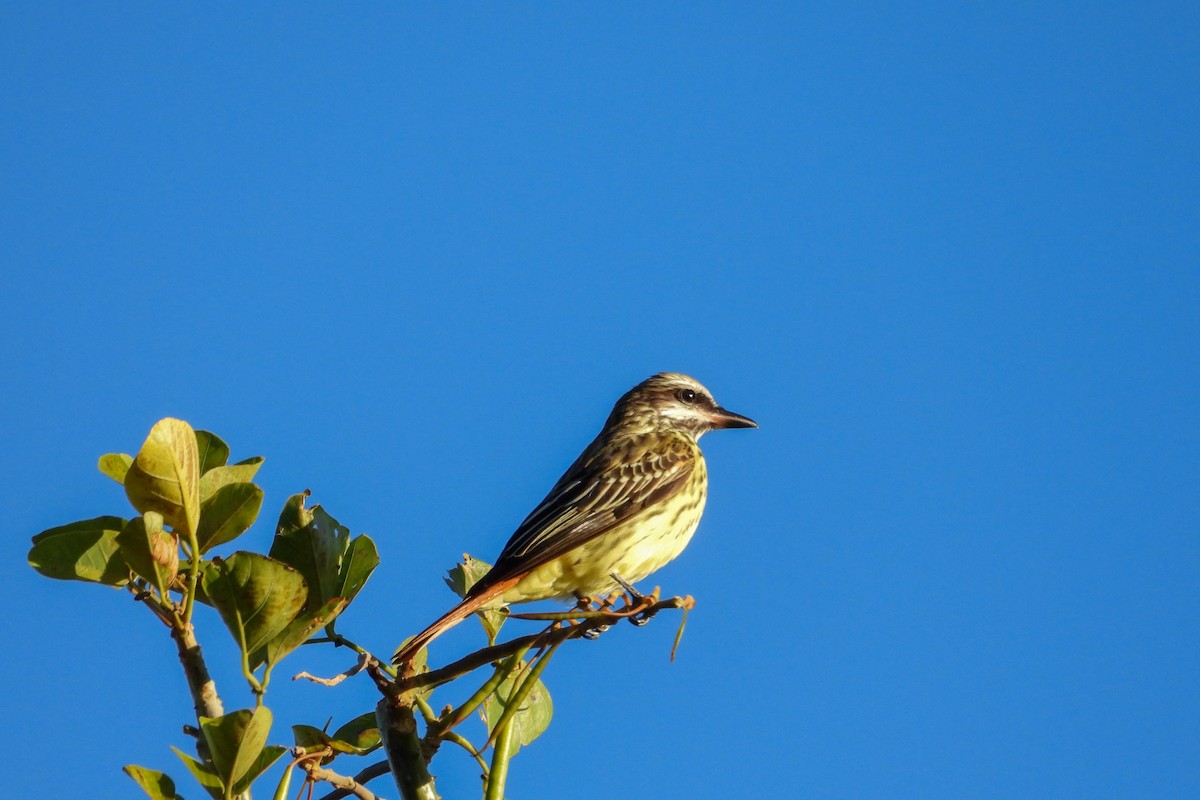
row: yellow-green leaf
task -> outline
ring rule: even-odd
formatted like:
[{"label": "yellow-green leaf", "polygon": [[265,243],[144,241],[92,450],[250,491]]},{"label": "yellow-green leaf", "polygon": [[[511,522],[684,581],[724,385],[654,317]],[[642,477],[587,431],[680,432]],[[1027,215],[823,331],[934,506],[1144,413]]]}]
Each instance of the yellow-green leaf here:
[{"label": "yellow-green leaf", "polygon": [[120,484],[124,483],[126,474],[133,460],[133,456],[123,453],[109,453],[100,457],[97,465],[100,472]]},{"label": "yellow-green leaf", "polygon": [[152,800],[184,800],[176,792],[175,785],[172,779],[164,773],[135,765],[126,765],[122,770],[135,781]]},{"label": "yellow-green leaf", "polygon": [[[465,598],[467,591],[485,575],[491,568],[490,564],[464,553],[462,561],[449,571],[447,577],[443,579],[447,586],[461,598]],[[495,643],[499,632],[506,619],[505,615],[498,610],[485,609],[475,612],[480,620],[490,643]]]},{"label": "yellow-green leaf", "polygon": [[223,486],[235,483],[250,483],[264,460],[262,456],[256,456],[231,465],[222,465],[213,467],[202,473],[200,481],[200,495],[202,502],[210,497]]},{"label": "yellow-green leaf", "polygon": [[[208,746],[214,768],[225,788],[225,794],[227,798],[243,790],[248,781],[257,776],[270,762],[260,768],[272,721],[272,714],[267,706],[260,706],[255,709],[241,709],[216,718],[199,717],[200,728]],[[267,752],[271,762],[278,757],[278,753]]]},{"label": "yellow-green leaf", "polygon": [[[332,734],[309,725],[292,725],[295,746],[309,748],[330,747],[334,752],[356,755],[365,755],[378,748],[381,741],[375,712],[372,711],[351,720],[340,727]],[[327,763],[334,757],[330,756],[322,763]]]},{"label": "yellow-green leaf", "polygon": [[512,702],[520,702],[520,706],[515,711],[507,724],[511,725],[517,746],[526,746],[536,739],[549,725],[553,712],[553,705],[548,690],[540,679],[536,679],[532,687],[524,686],[529,677],[529,665],[522,660],[502,682],[484,704],[484,712],[489,732],[497,725]]},{"label": "yellow-green leaf", "polygon": [[252,762],[244,775],[234,786],[234,795],[241,795],[249,789],[252,783],[276,761],[282,755],[287,752],[287,748],[276,745],[265,745]]},{"label": "yellow-green leaf", "polygon": [[158,511],[175,530],[194,534],[198,528],[200,510],[199,487],[199,459],[195,434],[188,422],[168,417],[155,424],[126,474],[124,485],[131,504],[140,512]]},{"label": "yellow-green leaf", "polygon": [[179,561],[178,545],[176,536],[163,530],[163,517],[156,512],[151,511],[129,521],[116,538],[123,559],[133,571],[154,585],[162,597],[167,598],[167,590],[178,571]]},{"label": "yellow-green leaf", "polygon": [[222,800],[225,796],[224,787],[220,778],[208,764],[204,763],[185,753],[177,747],[171,745],[171,748],[185,765],[197,781],[214,800]]}]

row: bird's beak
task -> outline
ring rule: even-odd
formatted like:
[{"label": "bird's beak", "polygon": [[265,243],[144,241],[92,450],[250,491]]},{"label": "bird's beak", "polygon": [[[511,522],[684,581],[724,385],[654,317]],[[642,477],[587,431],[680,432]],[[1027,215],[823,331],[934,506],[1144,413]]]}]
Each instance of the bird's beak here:
[{"label": "bird's beak", "polygon": [[745,428],[758,428],[757,423],[749,418],[727,410],[718,406],[710,415],[710,423],[714,429]]}]

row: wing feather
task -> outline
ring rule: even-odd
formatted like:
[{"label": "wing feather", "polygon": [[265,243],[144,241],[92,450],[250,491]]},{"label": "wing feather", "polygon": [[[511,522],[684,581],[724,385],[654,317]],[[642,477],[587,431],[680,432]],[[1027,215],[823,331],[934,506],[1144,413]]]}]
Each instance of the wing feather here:
[{"label": "wing feather", "polygon": [[627,437],[616,442],[594,443],[560,479],[544,500],[534,509],[513,534],[489,573],[471,589],[471,596],[497,582],[540,566],[607,532],[622,522],[671,496],[686,484],[695,464],[696,448],[684,435],[651,434]]}]

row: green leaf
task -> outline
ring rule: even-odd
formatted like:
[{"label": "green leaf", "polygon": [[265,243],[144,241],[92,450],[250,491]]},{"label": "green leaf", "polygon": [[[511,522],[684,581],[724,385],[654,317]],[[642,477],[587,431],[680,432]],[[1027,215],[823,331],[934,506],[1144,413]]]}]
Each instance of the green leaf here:
[{"label": "green leaf", "polygon": [[[553,713],[553,705],[548,690],[539,678],[535,682],[508,724],[512,727],[515,742],[519,746],[527,746],[547,729]],[[499,721],[527,678],[529,665],[522,660],[501,683],[484,704],[484,713],[489,733]]]},{"label": "green leaf", "polygon": [[167,598],[167,590],[178,571],[179,557],[177,540],[175,536],[163,530],[163,517],[152,511],[127,522],[116,538],[123,559],[133,571],[155,586],[163,598]]},{"label": "green leaf", "polygon": [[164,773],[135,765],[126,765],[122,770],[128,775],[141,787],[152,800],[184,800],[176,792],[174,781]]},{"label": "green leaf", "polygon": [[101,473],[111,478],[119,484],[123,484],[128,470],[133,461],[133,457],[123,453],[110,453],[101,456],[98,462],[98,468]]},{"label": "green leaf", "polygon": [[133,506],[141,513],[156,511],[162,514],[167,523],[178,531],[193,533],[197,530],[199,519],[199,459],[195,434],[187,422],[167,417],[155,424],[126,474],[124,483],[127,496]]},{"label": "green leaf", "polygon": [[307,492],[289,497],[281,514],[269,553],[271,557],[292,565],[304,576],[316,602],[323,602],[335,596],[341,558],[346,549],[350,534],[348,529],[340,525],[318,505],[310,510],[303,507]]},{"label": "green leaf", "polygon": [[216,467],[226,465],[230,451],[228,445],[215,434],[204,430],[195,430],[199,463],[199,468],[201,475]]},{"label": "green leaf", "polygon": [[255,709],[241,709],[216,718],[199,717],[200,728],[208,747],[214,769],[225,788],[225,797],[229,798],[242,791],[247,782],[255,777],[279,756],[276,752],[265,765],[258,769],[265,756],[264,749],[272,722],[272,715],[268,707],[260,706]]},{"label": "green leaf", "polygon": [[375,711],[370,711],[345,723],[330,736],[331,744],[336,751],[360,755],[364,755],[380,747],[381,739]]},{"label": "green leaf", "polygon": [[267,663],[269,671],[285,656],[323,627],[329,626],[361,588],[379,561],[374,544],[368,537],[360,536],[350,542],[349,531],[318,506],[310,510],[304,504],[309,492],[294,495],[287,500],[281,513],[269,557],[295,568],[304,579],[309,591],[302,611],[280,632],[269,640],[264,647],[251,649],[249,659],[252,669]]},{"label": "green leaf", "polygon": [[342,598],[333,598],[319,609],[303,611],[277,635],[263,647],[250,653],[249,660],[251,669],[256,669],[264,663],[271,668],[315,633],[330,624],[349,602]]},{"label": "green leaf", "polygon": [[289,497],[280,516],[269,555],[295,567],[303,574],[310,588],[310,606],[325,603],[335,598],[342,598],[348,604],[359,592],[380,561],[374,542],[369,537],[361,535],[351,540],[349,530],[341,525],[318,505],[309,510],[304,507],[308,492]]},{"label": "green leaf", "polygon": [[287,748],[276,745],[266,745],[262,749],[249,768],[246,774],[234,787],[234,795],[240,795],[248,790],[253,782],[259,778],[280,756],[287,752]]},{"label": "green leaf", "polygon": [[349,548],[342,558],[336,589],[337,594],[344,598],[348,603],[356,596],[380,562],[376,545],[367,535],[360,535],[351,541]]},{"label": "green leaf", "polygon": [[[293,725],[292,729],[296,746],[308,748],[330,747],[334,752],[355,755],[366,755],[379,747],[381,742],[375,712],[371,711],[347,722],[332,734],[309,725]],[[322,763],[328,763],[331,758]]]},{"label": "green leaf", "polygon": [[330,740],[328,734],[324,731],[312,726],[301,724],[293,724],[292,728],[295,746],[307,748],[318,747],[324,747],[328,745]]},{"label": "green leaf", "polygon": [[307,588],[301,574],[286,564],[256,553],[238,551],[226,559],[215,558],[205,568],[202,581],[204,591],[245,653],[252,654],[264,647],[294,620],[305,604]]},{"label": "green leaf", "polygon": [[263,489],[252,483],[230,483],[221,488],[203,502],[197,539],[199,550],[203,553],[215,546],[226,543],[236,538],[249,529],[256,519],[263,501]]},{"label": "green leaf", "polygon": [[297,770],[293,769],[294,765],[290,764],[283,769],[280,779],[272,796],[272,800],[287,800],[290,796],[290,788],[292,777]]},{"label": "green leaf", "polygon": [[262,456],[256,456],[231,465],[216,466],[203,473],[200,479],[200,496],[202,501],[210,497],[223,486],[235,483],[244,483],[251,482],[264,460]]},{"label": "green leaf", "polygon": [[170,747],[190,771],[193,776],[214,800],[222,800],[225,796],[224,787],[220,779],[210,766],[185,753],[174,745]]},{"label": "green leaf", "polygon": [[476,583],[491,569],[491,565],[486,562],[474,558],[464,552],[463,560],[448,572],[447,576],[443,579],[447,586],[461,598],[465,598],[468,591]]},{"label": "green leaf", "polygon": [[[487,574],[491,567],[489,563],[476,559],[464,553],[462,561],[449,571],[447,577],[443,579],[447,586],[461,598],[464,598],[471,587]],[[506,618],[498,609],[476,611],[490,643],[494,643]]]},{"label": "green leaf", "polygon": [[119,554],[119,547],[116,540],[126,521],[120,517],[104,516],[49,529],[33,537],[33,545],[28,555],[29,564],[41,574],[54,579],[86,581],[121,587],[129,581],[129,568]]}]

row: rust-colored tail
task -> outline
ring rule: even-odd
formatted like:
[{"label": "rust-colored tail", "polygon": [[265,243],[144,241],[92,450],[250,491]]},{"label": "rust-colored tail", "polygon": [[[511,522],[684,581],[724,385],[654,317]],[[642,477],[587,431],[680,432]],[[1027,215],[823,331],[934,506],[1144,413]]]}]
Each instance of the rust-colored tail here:
[{"label": "rust-colored tail", "polygon": [[393,656],[392,663],[398,665],[409,661],[422,649],[447,630],[490,603],[517,581],[510,579],[489,587],[477,595],[467,597],[411,640]]}]

